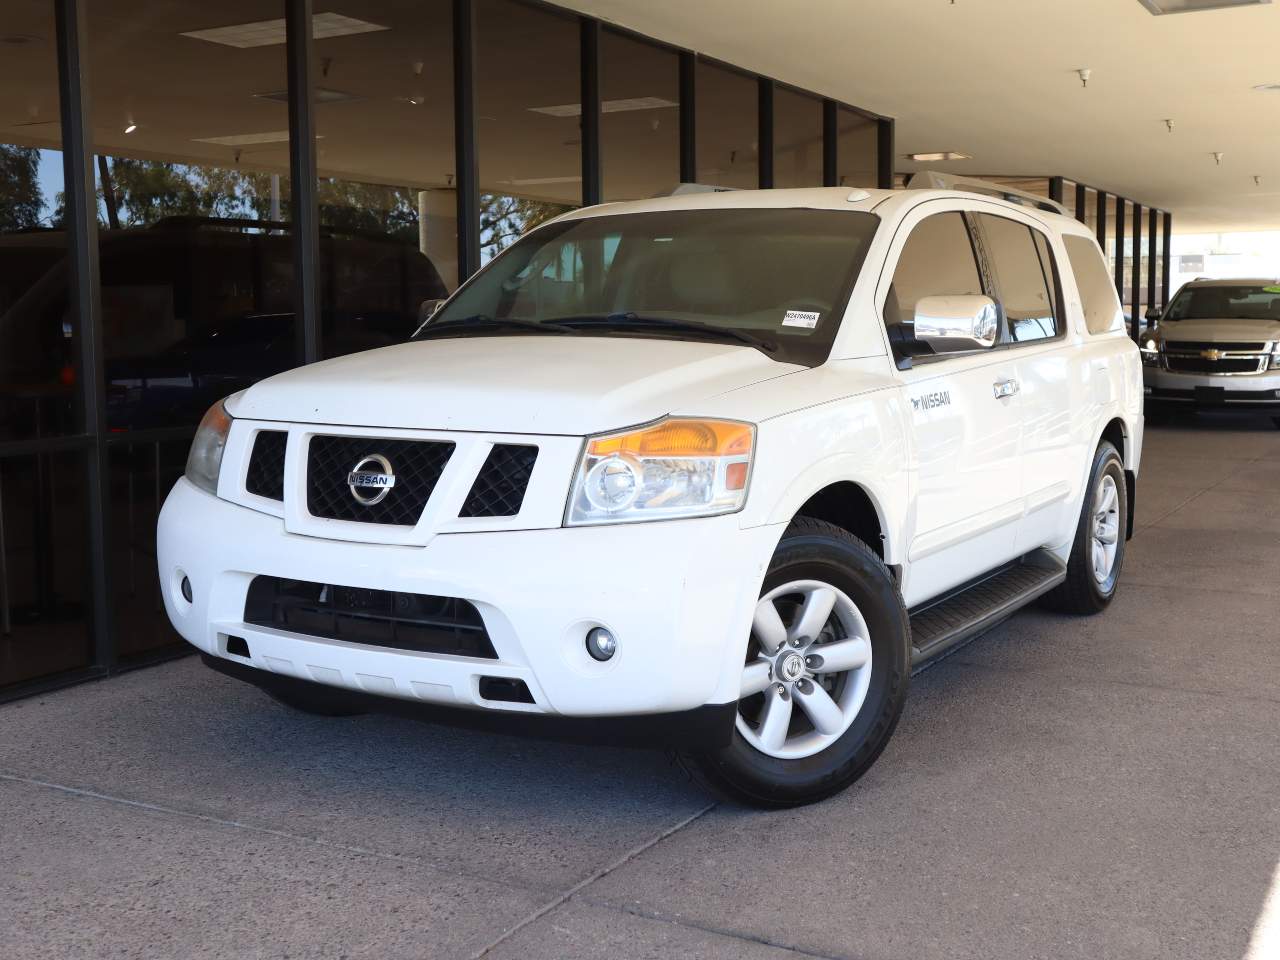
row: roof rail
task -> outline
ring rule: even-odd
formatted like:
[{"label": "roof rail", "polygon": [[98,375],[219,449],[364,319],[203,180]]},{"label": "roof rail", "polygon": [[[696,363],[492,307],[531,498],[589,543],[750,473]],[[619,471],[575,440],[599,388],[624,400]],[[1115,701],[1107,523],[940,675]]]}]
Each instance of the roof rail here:
[{"label": "roof rail", "polygon": [[1024,191],[1001,185],[991,181],[965,177],[934,171],[921,171],[912,175],[906,184],[906,189],[928,189],[957,190],[1000,198],[1010,202],[1062,215],[1069,216],[1065,207],[1058,202]]}]

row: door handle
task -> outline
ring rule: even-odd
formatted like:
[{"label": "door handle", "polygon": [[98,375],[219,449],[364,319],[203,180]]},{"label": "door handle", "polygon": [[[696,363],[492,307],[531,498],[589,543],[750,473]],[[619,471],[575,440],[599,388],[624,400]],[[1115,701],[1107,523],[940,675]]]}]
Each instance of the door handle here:
[{"label": "door handle", "polygon": [[1017,379],[996,380],[993,384],[994,398],[1001,399],[1012,397],[1019,392],[1019,385]]}]

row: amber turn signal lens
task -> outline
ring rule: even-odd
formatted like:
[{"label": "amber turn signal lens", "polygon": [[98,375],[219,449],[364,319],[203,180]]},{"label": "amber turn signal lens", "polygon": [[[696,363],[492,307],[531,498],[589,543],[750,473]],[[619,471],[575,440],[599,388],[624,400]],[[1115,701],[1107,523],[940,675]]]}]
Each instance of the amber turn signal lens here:
[{"label": "amber turn signal lens", "polygon": [[589,456],[598,457],[625,452],[645,457],[718,457],[750,454],[753,440],[753,429],[750,425],[731,421],[684,419],[672,418],[643,430],[598,439],[591,442],[588,452]]}]

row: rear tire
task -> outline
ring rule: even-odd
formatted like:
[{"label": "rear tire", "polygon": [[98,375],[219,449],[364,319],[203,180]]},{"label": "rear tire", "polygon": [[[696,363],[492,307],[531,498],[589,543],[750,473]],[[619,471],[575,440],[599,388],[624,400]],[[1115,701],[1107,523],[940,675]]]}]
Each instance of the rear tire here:
[{"label": "rear tire", "polygon": [[1123,564],[1129,505],[1123,463],[1117,450],[1109,441],[1102,441],[1096,452],[1069,559],[1066,580],[1043,598],[1044,606],[1062,613],[1090,615],[1102,612],[1114,598]]},{"label": "rear tire", "polygon": [[886,746],[903,709],[910,677],[910,630],[906,610],[889,570],[871,548],[842,529],[821,521],[800,517],[789,526],[775,552],[766,575],[749,643],[737,723],[730,745],[712,752],[678,755],[686,769],[705,785],[744,803],[763,808],[782,808],[815,802],[843,790],[865,773]]}]

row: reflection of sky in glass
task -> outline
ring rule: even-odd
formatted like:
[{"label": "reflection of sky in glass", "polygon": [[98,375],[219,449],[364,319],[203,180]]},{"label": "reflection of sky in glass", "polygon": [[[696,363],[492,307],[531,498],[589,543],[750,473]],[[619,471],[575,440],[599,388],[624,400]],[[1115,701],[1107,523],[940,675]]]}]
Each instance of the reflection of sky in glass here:
[{"label": "reflection of sky in glass", "polygon": [[41,149],[38,170],[38,181],[41,189],[43,202],[40,215],[42,225],[48,225],[57,206],[57,196],[64,191],[63,157],[61,151]]}]

